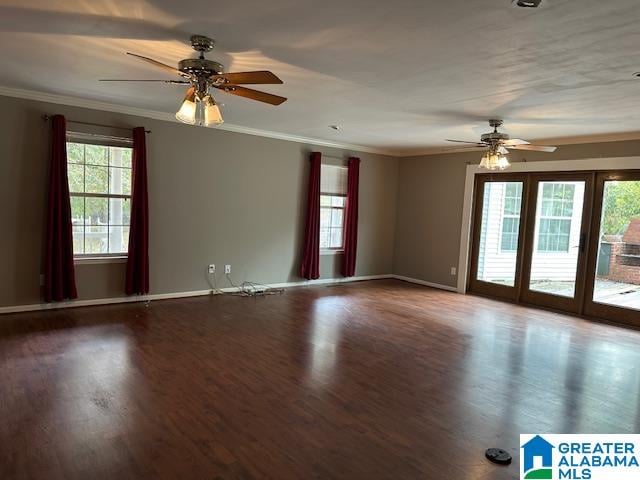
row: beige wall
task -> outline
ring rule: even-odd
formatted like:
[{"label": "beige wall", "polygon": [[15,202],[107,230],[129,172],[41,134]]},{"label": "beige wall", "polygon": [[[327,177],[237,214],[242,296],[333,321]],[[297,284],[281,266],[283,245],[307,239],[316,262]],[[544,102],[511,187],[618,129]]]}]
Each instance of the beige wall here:
[{"label": "beige wall", "polygon": [[[168,293],[208,289],[205,266],[214,262],[218,267],[218,287],[229,286],[221,272],[224,264],[231,264],[234,283],[250,280],[263,283],[276,283],[302,280],[297,275],[304,221],[305,194],[309,151],[322,150],[326,162],[340,163],[353,153],[361,158],[359,244],[356,276],[394,273],[455,288],[457,280],[449,271],[458,264],[466,165],[478,162],[479,152],[401,158],[345,151],[125,115],[4,97],[0,97],[0,206],[0,307],[40,303],[39,277],[41,269],[49,139],[49,125],[41,120],[42,113],[62,113],[70,119],[129,127],[143,125],[153,131],[148,137],[150,212],[151,293]],[[81,300],[123,295],[124,264],[77,265],[77,283]],[[640,141],[561,146],[555,154],[512,154],[512,161],[563,160],[640,155]],[[321,257],[322,278],[339,278],[339,256]],[[98,133],[123,135],[120,130],[93,128]],[[88,127],[73,125],[73,129],[86,131]]]},{"label": "beige wall", "polygon": [[[62,113],[69,119],[130,127],[142,125],[151,130],[147,140],[150,213],[150,280],[152,293],[167,293],[209,289],[205,274],[208,263],[215,263],[220,273],[224,264],[232,264],[232,277],[235,283],[249,280],[265,283],[300,281],[297,274],[304,223],[303,219],[309,151],[320,150],[328,161],[339,162],[353,153],[361,158],[359,236],[356,276],[392,273],[398,160],[394,158],[302,144],[105,112],[4,97],[0,97],[0,206],[0,265],[0,306],[40,303],[39,277],[41,269],[49,139],[49,125],[41,119],[43,113]],[[76,271],[80,299],[121,296],[124,284],[124,264],[78,265]],[[337,256],[321,258],[322,278],[338,277]],[[223,274],[218,273],[218,287],[228,286]],[[110,134],[123,132],[95,129],[98,133]]]},{"label": "beige wall", "polygon": [[[394,263],[394,273],[400,275],[448,286],[456,287],[458,277],[451,275],[451,267],[458,267],[460,239],[466,170],[467,164],[478,164],[481,152],[472,152],[401,158],[398,188],[398,206]],[[553,155],[533,152],[512,153],[509,159],[514,162],[529,161],[551,161],[606,157],[624,157],[640,155],[640,141],[627,141],[604,143],[561,146]]]}]

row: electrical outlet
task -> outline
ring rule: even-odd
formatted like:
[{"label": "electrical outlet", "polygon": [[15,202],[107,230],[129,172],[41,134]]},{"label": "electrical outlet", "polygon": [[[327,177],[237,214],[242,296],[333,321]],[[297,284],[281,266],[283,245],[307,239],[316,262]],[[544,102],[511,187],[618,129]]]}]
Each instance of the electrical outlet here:
[{"label": "electrical outlet", "polygon": [[215,264],[210,264],[208,267],[208,273],[210,274],[214,274],[215,272]]},{"label": "electrical outlet", "polygon": [[225,274],[230,274],[231,272],[231,265],[225,265]]},{"label": "electrical outlet", "polygon": [[455,267],[451,267],[451,274],[452,276],[456,276],[457,274],[457,268]]}]

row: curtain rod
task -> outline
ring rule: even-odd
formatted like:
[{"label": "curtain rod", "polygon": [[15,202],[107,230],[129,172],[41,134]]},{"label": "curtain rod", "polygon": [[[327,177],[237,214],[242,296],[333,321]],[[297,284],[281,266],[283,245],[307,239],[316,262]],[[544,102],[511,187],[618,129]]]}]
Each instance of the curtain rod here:
[{"label": "curtain rod", "polygon": [[[109,128],[113,128],[118,129],[127,130],[131,131],[133,129],[126,127],[116,126],[96,123],[86,122],[81,121],[67,120],[67,123],[71,123],[75,124],[95,126]],[[44,121],[48,121],[52,116],[45,113],[42,117]],[[145,133],[151,133],[151,130],[145,130]]]}]

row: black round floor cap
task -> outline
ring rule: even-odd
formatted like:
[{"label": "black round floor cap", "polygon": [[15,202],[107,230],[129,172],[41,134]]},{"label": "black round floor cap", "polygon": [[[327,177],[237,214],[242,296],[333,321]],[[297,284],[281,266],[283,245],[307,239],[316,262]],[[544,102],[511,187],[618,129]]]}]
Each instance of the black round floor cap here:
[{"label": "black round floor cap", "polygon": [[504,465],[509,465],[512,460],[512,456],[506,451],[502,449],[498,448],[490,448],[486,450],[485,455],[487,459],[494,463]]}]

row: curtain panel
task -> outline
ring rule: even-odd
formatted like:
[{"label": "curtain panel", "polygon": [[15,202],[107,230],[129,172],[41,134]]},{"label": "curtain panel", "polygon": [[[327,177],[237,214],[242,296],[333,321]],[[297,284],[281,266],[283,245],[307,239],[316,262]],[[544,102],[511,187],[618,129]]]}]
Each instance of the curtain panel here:
[{"label": "curtain panel", "polygon": [[146,149],[145,127],[138,127],[133,130],[133,145],[132,162],[133,170],[130,226],[125,291],[127,295],[141,295],[149,292],[149,265],[148,244],[149,226]]},{"label": "curtain panel", "polygon": [[52,119],[52,140],[48,184],[48,194],[47,217],[44,262],[44,284],[43,295],[46,302],[60,301],[77,298],[73,254],[73,243],[70,200],[67,169],[66,134],[66,121],[63,115],[54,115]]},{"label": "curtain panel", "polygon": [[359,171],[360,159],[352,156],[348,161],[347,188],[347,193],[345,215],[345,228],[344,251],[342,266],[342,273],[344,277],[349,277],[354,276],[355,272],[357,247],[358,225],[358,206],[359,184]]},{"label": "curtain panel", "polygon": [[310,158],[310,167],[305,232],[301,267],[300,274],[304,279],[318,279],[320,275],[319,268],[320,238],[320,188],[321,166],[321,153],[317,152],[312,152]]}]

